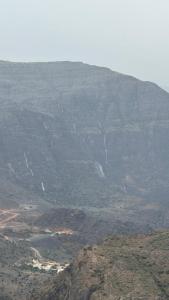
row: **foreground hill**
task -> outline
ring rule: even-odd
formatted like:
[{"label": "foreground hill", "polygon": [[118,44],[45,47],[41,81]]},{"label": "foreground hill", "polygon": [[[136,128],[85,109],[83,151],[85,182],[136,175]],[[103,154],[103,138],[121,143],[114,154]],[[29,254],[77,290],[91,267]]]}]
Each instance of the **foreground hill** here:
[{"label": "foreground hill", "polygon": [[121,299],[125,300],[130,299],[162,300],[169,299],[169,258],[168,254],[169,248],[169,232],[164,232],[147,236],[127,237],[116,237],[108,239],[101,245],[93,247],[86,247],[79,255],[72,265],[66,270],[52,283],[46,285],[40,297],[41,300],[96,300],[100,299],[105,300],[117,300]]},{"label": "foreground hill", "polygon": [[154,84],[140,81],[132,77],[122,75],[105,68],[101,68],[80,63],[63,62],[49,63],[20,63],[0,62],[0,139],[1,143],[0,152],[0,206],[16,206],[20,203],[33,201],[42,204],[49,203],[56,206],[66,206],[86,208],[93,211],[100,211],[121,220],[138,222],[142,224],[149,223],[152,227],[169,225],[168,214],[169,209],[168,198],[169,187],[168,183],[169,173],[169,144],[168,140],[169,124],[169,94]]}]

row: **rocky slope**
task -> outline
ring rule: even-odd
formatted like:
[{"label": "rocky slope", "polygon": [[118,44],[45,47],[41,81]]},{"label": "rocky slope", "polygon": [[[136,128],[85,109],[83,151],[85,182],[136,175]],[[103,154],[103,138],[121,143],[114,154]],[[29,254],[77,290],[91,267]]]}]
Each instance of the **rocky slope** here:
[{"label": "rocky slope", "polygon": [[169,247],[169,232],[162,232],[147,236],[127,237],[121,236],[107,239],[104,243],[94,247],[88,247],[84,248],[72,265],[53,282],[45,286],[40,299],[45,300],[96,300],[100,299],[105,300],[117,300],[121,299],[126,300],[128,299],[165,300],[169,299],[169,259],[168,255]]},{"label": "rocky slope", "polygon": [[122,75],[105,68],[101,68],[80,63],[63,62],[49,63],[20,63],[0,62],[0,187],[0,205],[11,207],[20,203],[32,201],[42,203],[50,203],[57,206],[65,206],[80,207],[95,211],[101,211],[111,217],[125,221],[133,221],[142,224],[150,223],[152,227],[169,225],[168,214],[169,207],[168,203],[169,153],[168,133],[169,129],[169,94],[154,84],[140,81],[132,77]]}]

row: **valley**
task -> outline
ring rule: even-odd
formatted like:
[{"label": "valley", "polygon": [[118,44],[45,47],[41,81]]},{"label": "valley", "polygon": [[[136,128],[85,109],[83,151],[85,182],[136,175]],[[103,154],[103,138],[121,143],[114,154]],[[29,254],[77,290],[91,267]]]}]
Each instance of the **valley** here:
[{"label": "valley", "polygon": [[[68,228],[58,227],[59,228],[49,227],[51,228],[37,226],[33,223],[42,215],[42,211],[38,209],[38,205],[25,204],[15,209],[0,209],[0,256],[1,254],[0,263],[0,299],[7,299],[4,297],[9,297],[9,299],[15,300],[22,299],[20,300],[32,299],[34,293],[35,293],[37,284],[41,288],[46,281],[52,280],[52,277],[64,271],[69,265],[71,261],[63,259],[59,257],[51,257],[50,252],[50,239],[59,239],[60,236],[66,237],[75,233]],[[41,247],[35,247],[36,242],[38,242],[48,239],[48,243],[45,248],[46,251],[44,257],[41,253]]]},{"label": "valley", "polygon": [[6,240],[15,241],[13,242],[22,241],[26,241],[33,244],[31,248],[34,252],[34,256],[42,261],[42,256],[40,255],[39,250],[33,247],[34,243],[39,242],[42,240],[48,239],[50,242],[50,238],[53,239],[56,237],[56,240],[60,236],[66,237],[74,235],[75,233],[74,231],[68,228],[60,227],[52,227],[36,226],[36,220],[38,220],[41,215],[43,216],[42,212],[38,211],[38,206],[29,204],[24,204],[26,205],[22,205],[16,209],[0,209],[0,234],[4,236]]},{"label": "valley", "polygon": [[0,261],[0,265],[3,281],[0,280],[0,287],[3,291],[3,295],[12,295],[12,300],[17,300],[19,295],[21,300],[34,299],[35,295],[37,297],[36,287],[38,283],[38,291],[43,290],[43,285],[45,285],[67,269],[83,247],[88,244],[100,243],[107,235],[121,233],[133,234],[139,230],[145,232],[150,230],[146,228],[135,228],[134,224],[125,223],[109,220],[101,219],[97,216],[91,216],[79,209],[58,208],[54,208],[44,212],[37,205],[27,204],[22,205],[16,209],[1,209],[0,222],[0,241],[1,245],[0,250],[1,257]]}]

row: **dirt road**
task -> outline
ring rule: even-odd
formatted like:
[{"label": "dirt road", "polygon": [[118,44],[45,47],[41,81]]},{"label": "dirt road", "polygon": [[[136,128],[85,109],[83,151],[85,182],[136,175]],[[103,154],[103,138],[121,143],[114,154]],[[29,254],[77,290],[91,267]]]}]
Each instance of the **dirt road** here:
[{"label": "dirt road", "polygon": [[0,229],[4,228],[9,222],[15,220],[16,218],[16,217],[20,214],[11,210],[0,209]]}]

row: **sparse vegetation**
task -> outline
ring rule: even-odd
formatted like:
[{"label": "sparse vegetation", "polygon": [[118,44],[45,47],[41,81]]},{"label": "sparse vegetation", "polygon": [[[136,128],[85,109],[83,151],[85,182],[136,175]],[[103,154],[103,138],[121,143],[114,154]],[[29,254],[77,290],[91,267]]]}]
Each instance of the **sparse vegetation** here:
[{"label": "sparse vegetation", "polygon": [[[169,299],[169,276],[168,272],[169,268],[169,261],[168,250],[165,245],[168,244],[169,232],[162,232],[160,233],[156,233],[146,236],[145,235],[132,237],[120,236],[107,239],[104,243],[92,248],[85,248],[67,271],[66,271],[53,283],[52,288],[47,291],[42,299],[45,300],[63,300],[68,290],[69,292],[69,300],[75,300],[84,299],[85,295],[90,295],[90,300],[96,300],[100,299],[104,300],[111,299],[115,300],[122,299],[140,299],[153,300],[158,299],[165,300]],[[61,292],[63,285],[65,293]]]}]

